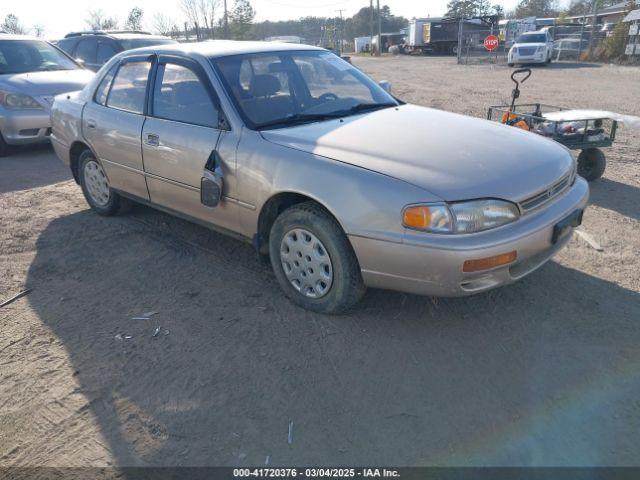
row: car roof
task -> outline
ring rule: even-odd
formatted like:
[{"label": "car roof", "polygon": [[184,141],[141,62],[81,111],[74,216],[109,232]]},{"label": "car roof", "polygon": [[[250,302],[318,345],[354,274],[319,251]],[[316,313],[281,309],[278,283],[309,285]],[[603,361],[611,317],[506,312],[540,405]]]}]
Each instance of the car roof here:
[{"label": "car roof", "polygon": [[170,39],[172,38],[160,35],[153,35],[141,33],[105,33],[105,35],[118,39]]},{"label": "car roof", "polygon": [[295,44],[280,42],[244,41],[222,40],[214,40],[205,42],[191,43],[167,44],[138,48],[127,52],[129,53],[133,52],[140,53],[168,53],[196,54],[206,57],[217,57],[244,54],[268,52],[289,51],[299,51],[303,50],[314,51],[325,51],[325,49],[313,46],[302,44]]}]

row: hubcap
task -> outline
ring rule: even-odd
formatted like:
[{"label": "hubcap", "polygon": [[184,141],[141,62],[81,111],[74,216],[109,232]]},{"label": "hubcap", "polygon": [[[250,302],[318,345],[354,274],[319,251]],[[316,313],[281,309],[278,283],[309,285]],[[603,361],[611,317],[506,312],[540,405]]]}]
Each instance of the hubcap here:
[{"label": "hubcap", "polygon": [[293,287],[303,295],[310,298],[321,298],[329,292],[333,281],[333,271],[330,257],[323,243],[312,233],[304,229],[293,229],[286,234],[281,241],[280,254],[281,263],[285,274]]},{"label": "hubcap", "polygon": [[98,206],[104,206],[109,202],[110,192],[107,179],[101,166],[95,160],[90,160],[85,164],[84,173],[83,171],[86,188],[91,198]]}]

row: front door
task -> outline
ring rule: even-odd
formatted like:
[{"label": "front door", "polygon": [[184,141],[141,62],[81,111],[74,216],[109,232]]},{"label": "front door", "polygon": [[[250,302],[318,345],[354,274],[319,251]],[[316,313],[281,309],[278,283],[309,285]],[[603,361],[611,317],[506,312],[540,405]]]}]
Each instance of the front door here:
[{"label": "front door", "polygon": [[[228,132],[220,130],[219,119],[219,101],[202,67],[191,59],[169,56],[161,56],[158,61],[149,113],[142,131],[142,153],[151,201],[159,205],[228,229],[237,229],[237,206],[225,200],[213,208],[201,204],[200,185],[205,166],[215,160],[219,165],[226,180],[231,180],[235,171],[235,155],[231,152],[225,155],[219,144],[221,136]],[[227,182],[226,194],[231,182]]]},{"label": "front door", "polygon": [[125,59],[104,77],[95,94],[94,98],[86,104],[83,114],[82,133],[101,162],[112,188],[132,194],[143,199],[150,199],[145,181],[141,148],[141,133],[145,118],[146,89],[151,68],[151,58],[130,57]]}]

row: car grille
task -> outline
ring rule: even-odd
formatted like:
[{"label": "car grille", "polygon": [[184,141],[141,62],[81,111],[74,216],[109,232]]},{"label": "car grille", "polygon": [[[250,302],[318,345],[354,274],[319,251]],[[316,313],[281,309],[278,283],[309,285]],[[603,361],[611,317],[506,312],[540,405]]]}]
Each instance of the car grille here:
[{"label": "car grille", "polygon": [[571,173],[569,173],[549,188],[539,193],[520,202],[519,205],[522,212],[525,213],[537,208],[549,202],[564,191],[569,185],[571,177]]},{"label": "car grille", "polygon": [[519,55],[525,56],[529,56],[534,54],[537,48],[538,47],[518,47],[518,51]]}]

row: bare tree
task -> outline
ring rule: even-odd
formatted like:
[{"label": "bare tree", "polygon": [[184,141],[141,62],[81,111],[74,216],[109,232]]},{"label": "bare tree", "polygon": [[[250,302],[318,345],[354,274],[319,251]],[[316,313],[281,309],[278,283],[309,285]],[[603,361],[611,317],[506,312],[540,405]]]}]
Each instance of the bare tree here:
[{"label": "bare tree", "polygon": [[173,20],[167,16],[161,13],[157,13],[153,19],[153,27],[154,33],[166,36],[170,36],[178,30],[177,26]]},{"label": "bare tree", "polygon": [[187,18],[190,25],[198,29],[203,28],[209,38],[213,38],[215,16],[221,0],[180,0],[181,7]]},{"label": "bare tree", "polygon": [[107,17],[105,13],[100,9],[96,10],[88,10],[88,16],[85,20],[85,24],[92,30],[103,30],[116,29],[118,26],[118,20],[114,17]]},{"label": "bare tree", "polygon": [[32,28],[32,30],[35,36],[40,38],[44,36],[45,28],[43,25],[39,24],[35,24]]}]

